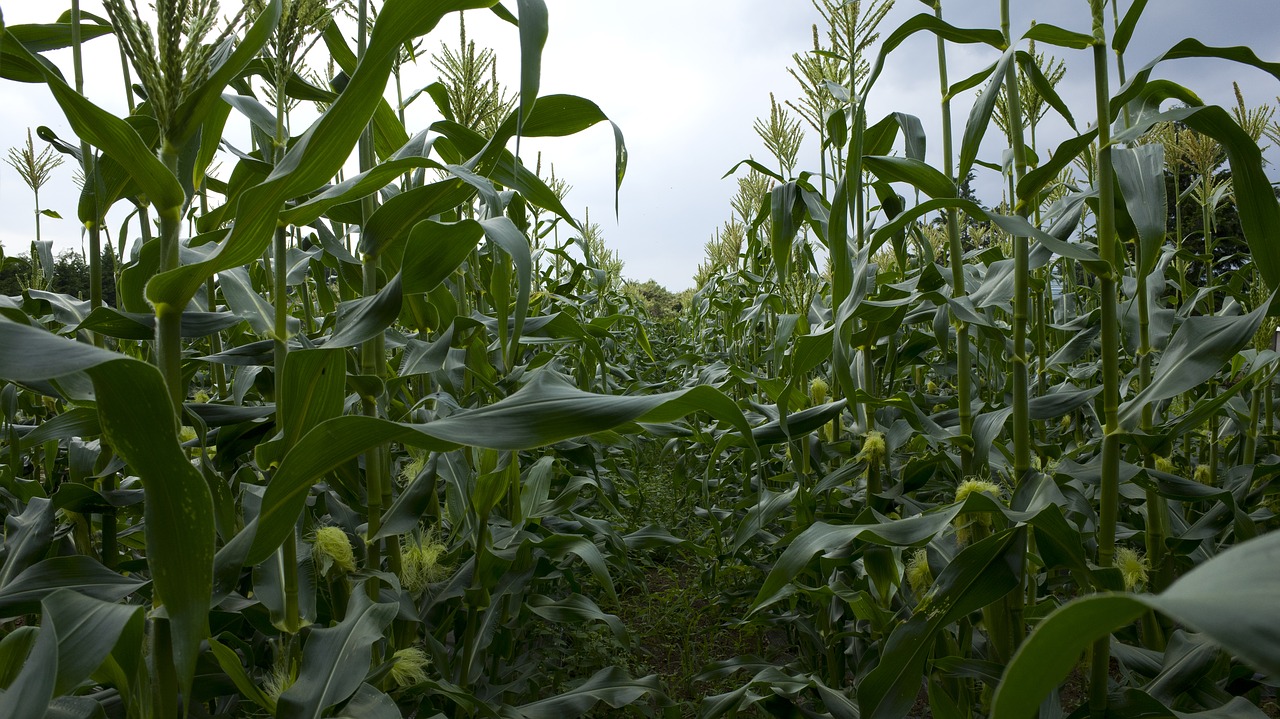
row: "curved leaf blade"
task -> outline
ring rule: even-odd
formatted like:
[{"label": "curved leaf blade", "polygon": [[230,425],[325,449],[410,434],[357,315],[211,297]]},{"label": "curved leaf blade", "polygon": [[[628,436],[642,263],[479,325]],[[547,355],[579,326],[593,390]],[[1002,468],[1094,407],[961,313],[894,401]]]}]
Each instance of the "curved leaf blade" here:
[{"label": "curved leaf blade", "polygon": [[277,715],[281,719],[317,719],[325,709],[347,699],[362,685],[371,663],[371,646],[383,638],[383,632],[399,612],[396,603],[373,603],[361,588],[354,590],[344,619],[334,627],[314,629],[308,637],[303,650],[302,662],[297,681],[279,696]]},{"label": "curved leaf blade", "polygon": [[173,653],[183,694],[189,697],[199,644],[208,634],[208,601],[212,594],[214,547],[213,503],[208,486],[181,449],[172,407],[164,381],[156,368],[143,362],[81,343],[64,340],[43,331],[0,318],[0,377],[18,381],[47,380],[82,372],[92,379],[104,438],[143,480],[146,499],[144,506],[147,552],[153,581],[172,622]]}]

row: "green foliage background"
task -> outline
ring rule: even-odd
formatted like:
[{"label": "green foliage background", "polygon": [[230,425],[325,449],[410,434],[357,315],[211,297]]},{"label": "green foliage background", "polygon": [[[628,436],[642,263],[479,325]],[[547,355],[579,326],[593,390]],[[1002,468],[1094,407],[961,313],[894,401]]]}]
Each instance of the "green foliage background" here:
[{"label": "green foliage background", "polygon": [[[77,138],[35,133],[86,177],[75,213],[88,247],[56,257],[37,231],[30,256],[4,258],[0,289],[0,501],[6,522],[0,576],[0,717],[566,717],[587,715],[840,717],[1274,717],[1280,660],[1274,289],[1280,281],[1280,207],[1260,150],[1280,129],[1265,108],[1203,106],[1189,89],[1151,74],[1166,59],[1221,58],[1280,75],[1251,49],[1182,41],[1127,77],[1120,66],[1148,4],[1091,2],[1081,27],[1009,28],[960,28],[946,22],[940,2],[896,28],[878,28],[891,3],[813,2],[824,23],[792,70],[802,92],[754,124],[771,159],[737,165],[738,192],[687,293],[630,280],[596,225],[563,207],[567,183],[519,152],[521,138],[564,137],[609,122],[617,184],[628,168],[624,132],[590,99],[538,93],[550,10],[542,0],[398,0],[330,6],[318,0],[261,0],[225,17],[211,0],[158,1],[154,28],[116,0],[104,19],[74,8],[51,24],[2,27],[0,77],[49,88]],[[944,166],[925,163],[923,122],[905,112],[867,118],[867,99],[905,41],[919,33],[937,38]],[[428,61],[438,78],[406,99],[402,73],[448,13],[491,10],[520,38],[518,93],[496,83],[495,56],[462,36]],[[85,99],[79,47],[114,40],[139,84],[121,118]],[[1055,90],[1061,68],[1040,47],[1093,53],[1096,106],[1069,109]],[[946,53],[957,44],[980,46],[994,65],[950,85]],[[1052,111],[1076,132],[1052,149],[1036,146],[1036,124]],[[405,126],[406,102],[432,101],[443,119],[419,130]],[[1009,188],[1002,202],[978,202],[972,179],[994,171]],[[251,145],[234,153],[221,141],[233,112],[250,121]],[[317,103],[320,117],[305,129],[290,122],[299,103]],[[1001,131],[1008,160],[988,163],[983,141]],[[104,230],[112,206],[132,213],[113,242]],[[324,75],[299,70],[309,48],[332,62]],[[982,91],[962,121],[951,100],[975,86]],[[11,156],[19,169],[46,163],[32,146]],[[805,127],[819,135],[817,158],[800,156]],[[73,67],[60,69],[44,55],[70,47]],[[40,219],[39,177],[25,173]]]}]

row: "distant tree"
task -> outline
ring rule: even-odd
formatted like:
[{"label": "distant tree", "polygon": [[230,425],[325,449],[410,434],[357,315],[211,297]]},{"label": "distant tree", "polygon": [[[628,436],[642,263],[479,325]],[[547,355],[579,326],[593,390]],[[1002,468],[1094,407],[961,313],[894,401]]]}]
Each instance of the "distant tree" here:
[{"label": "distant tree", "polygon": [[89,270],[88,265],[82,256],[73,250],[67,250],[56,257],[50,287],[50,291],[81,299],[87,299],[89,295]]},{"label": "distant tree", "polygon": [[[1183,236],[1175,239],[1180,247],[1196,257],[1185,269],[1195,278],[1237,270],[1248,261],[1249,255],[1237,209],[1232,197],[1234,188],[1225,150],[1215,139],[1196,132],[1180,123],[1164,123],[1154,128],[1147,137],[1165,146],[1165,176],[1169,201],[1168,226],[1171,231],[1180,225]],[[1266,135],[1274,110],[1266,106],[1250,110],[1236,86],[1237,105],[1233,109],[1234,118],[1255,142],[1261,142]],[[1207,238],[1204,218],[1208,209]],[[1210,268],[1205,267],[1206,260],[1212,264]]]},{"label": "distant tree", "polygon": [[[56,257],[48,290],[80,299],[87,299],[89,295],[89,267],[82,254],[73,250],[67,250]],[[33,269],[29,255],[20,255],[0,259],[0,295],[17,296],[30,287]],[[102,257],[103,287],[103,301],[106,306],[115,306],[115,263],[113,253],[105,248]]]},{"label": "distant tree", "polygon": [[673,293],[651,278],[643,283],[629,280],[625,289],[626,293],[639,301],[652,319],[661,321],[677,317],[684,307],[680,295]]},{"label": "distant tree", "polygon": [[19,295],[28,287],[32,274],[32,268],[29,258],[25,256],[15,256],[0,258],[0,295],[11,296]]},{"label": "distant tree", "polygon": [[108,307],[116,307],[116,276],[117,266],[114,254],[109,243],[104,246],[102,257],[101,269],[102,277],[102,292],[103,304]]}]

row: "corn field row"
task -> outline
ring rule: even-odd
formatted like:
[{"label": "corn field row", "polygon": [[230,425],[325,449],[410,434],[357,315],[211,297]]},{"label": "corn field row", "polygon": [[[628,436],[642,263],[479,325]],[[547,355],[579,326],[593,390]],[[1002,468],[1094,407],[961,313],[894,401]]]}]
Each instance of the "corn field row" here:
[{"label": "corn field row", "polygon": [[[1146,0],[1079,1],[1078,28],[1040,23],[1014,35],[1004,0],[1000,29],[955,27],[938,0],[896,28],[877,29],[893,1],[813,0],[824,24],[792,70],[803,92],[755,124],[772,158],[733,167],[740,190],[683,306],[659,308],[625,283],[595,227],[564,208],[565,183],[520,152],[520,141],[613,126],[617,184],[628,166],[624,132],[590,99],[538,93],[549,20],[545,0],[357,0],[249,0],[223,13],[215,0],[160,0],[145,18],[131,1],[105,0],[101,17],[73,4],[50,24],[0,25],[0,77],[47,87],[76,138],[42,128],[9,158],[34,193],[36,225],[20,293],[0,295],[0,500],[6,525],[0,564],[0,717],[494,717],[536,719],[585,716],[906,718],[1275,717],[1280,665],[1280,452],[1274,288],[1280,287],[1280,206],[1261,148],[1280,141],[1274,110],[1214,107],[1156,71],[1183,57],[1227,60],[1280,76],[1255,50],[1183,40],[1135,71],[1127,47],[1148,22]],[[884,69],[917,37],[936,38],[943,166],[926,163],[924,122],[906,113],[867,117]],[[407,101],[401,75],[449,13],[492,11],[520,38],[518,90],[499,86],[492,53],[466,44],[430,63],[438,78]],[[77,219],[87,235],[88,296],[52,291],[52,243],[40,237],[41,189],[60,160],[80,168]],[[118,43],[131,112],[121,118],[85,99],[81,44]],[[1045,50],[1091,56],[1096,103],[1070,108],[1055,89],[1065,70]],[[959,45],[983,48],[993,65],[956,82],[946,58]],[[993,210],[970,193],[974,172],[995,172],[1007,189]],[[1052,114],[1072,129],[1056,147],[1037,146],[1036,125]],[[411,131],[402,110],[419,96],[444,119]],[[819,138],[816,157],[800,157],[802,122]],[[299,69],[318,54],[333,68],[326,78]],[[321,109],[304,130],[292,114],[304,102]],[[251,129],[247,148],[227,128],[243,117]],[[44,55],[68,47],[73,67],[60,68]],[[1006,140],[1001,163],[988,160],[995,132]],[[951,101],[977,87],[972,107]]]}]

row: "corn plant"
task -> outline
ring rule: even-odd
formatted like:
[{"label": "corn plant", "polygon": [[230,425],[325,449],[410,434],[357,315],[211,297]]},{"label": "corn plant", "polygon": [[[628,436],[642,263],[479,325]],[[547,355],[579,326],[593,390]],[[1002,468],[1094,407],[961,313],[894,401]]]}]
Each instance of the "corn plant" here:
[{"label": "corn plant", "polygon": [[[733,204],[680,311],[659,310],[632,284],[596,224],[566,209],[567,182],[521,154],[521,139],[568,136],[610,119],[586,98],[538,94],[549,10],[541,0],[353,1],[257,0],[224,14],[213,0],[165,0],[150,23],[133,4],[109,0],[103,20],[74,6],[53,24],[2,27],[0,76],[49,88],[77,138],[68,142],[42,126],[35,135],[82,166],[77,217],[95,239],[113,208],[129,212],[112,256],[121,260],[114,306],[102,302],[100,269],[87,302],[34,285],[0,299],[0,491],[6,530],[0,569],[0,716],[553,717],[587,715],[906,717],[926,709],[937,717],[1260,715],[1275,701],[1277,550],[1274,289],[1280,281],[1280,210],[1258,146],[1274,129],[1265,113],[1203,105],[1189,88],[1151,76],[1180,57],[1222,58],[1280,75],[1251,50],[1182,41],[1133,72],[1128,43],[1143,25],[1146,3],[1080,3],[1076,27],[1012,27],[1004,0],[1000,28],[957,28],[939,3],[880,36],[889,3],[813,3],[824,23],[793,69],[803,97],[772,102],[757,128],[772,162],[745,161]],[[942,167],[926,163],[924,121],[906,113],[867,117],[885,67],[917,35],[935,36],[942,103]],[[89,41],[116,42],[140,89],[121,118],[92,103],[46,54]],[[446,15],[489,9],[519,33],[519,88],[498,83],[495,55],[466,38],[418,64]],[[1063,72],[1036,49],[1089,51],[1094,65],[1094,106],[1070,108],[1056,89]],[[992,66],[957,82],[948,73],[948,53],[959,43],[990,53]],[[975,172],[998,171],[1008,201],[990,209],[968,191]],[[1049,112],[1072,130],[1049,154],[1036,128]],[[411,131],[404,108],[431,101],[442,119]],[[1009,162],[991,162],[992,124],[1003,130]],[[680,620],[689,628],[662,650],[647,645]],[[952,105],[980,87],[958,135]],[[804,157],[800,119],[818,136],[817,158]],[[628,161],[622,132],[614,125],[617,182]],[[233,115],[248,120],[248,146],[228,132]],[[1233,253],[1228,221],[1237,222],[1249,253]],[[413,69],[435,78],[404,96]],[[647,660],[677,655],[675,675]]]},{"label": "corn plant", "polygon": [[[1084,33],[1039,23],[1015,37],[1005,10],[1000,30],[958,28],[944,22],[940,2],[888,35],[864,82],[842,88],[846,104],[825,117],[831,145],[849,150],[832,199],[815,189],[805,174],[780,184],[753,224],[784,269],[797,228],[807,224],[831,258],[827,285],[811,310],[813,330],[792,335],[735,304],[715,304],[737,280],[729,271],[709,277],[702,310],[753,323],[759,360],[728,365],[717,375],[777,420],[795,470],[777,454],[731,489],[718,479],[742,461],[728,454],[708,476],[704,496],[735,538],[717,543],[722,562],[745,560],[770,567],[754,600],[753,619],[786,629],[793,648],[784,660],[727,660],[706,676],[753,673],[747,685],[704,702],[703,716],[721,716],[759,705],[770,690],[806,711],[904,717],[920,700],[944,715],[997,711],[1033,668],[1052,661],[1059,669],[1016,711],[1059,710],[1057,687],[1084,647],[1056,652],[1037,636],[1040,619],[1071,596],[1126,590],[1144,592],[1124,620],[1087,634],[1095,646],[1085,666],[1092,714],[1188,701],[1205,710],[1245,705],[1228,694],[1189,700],[1158,664],[1136,669],[1139,650],[1172,662],[1194,642],[1212,657],[1217,642],[1242,658],[1242,639],[1159,599],[1177,596],[1227,560],[1190,568],[1273,525],[1266,469],[1252,438],[1274,354],[1251,343],[1269,309],[1275,256],[1268,248],[1278,207],[1253,137],[1220,107],[1203,107],[1185,87],[1149,79],[1157,64],[1182,57],[1221,57],[1277,73],[1246,48],[1212,48],[1187,39],[1125,79],[1123,57],[1146,3],[1110,13],[1115,37],[1108,37],[1105,3],[1091,2]],[[1248,176],[1251,187],[1234,197],[1253,259],[1245,274],[1215,274],[1201,285],[1253,288],[1219,304],[1208,286],[1181,303],[1164,291],[1170,256],[1185,230],[1168,224],[1163,147],[1148,136],[1160,123],[1185,121],[1230,154],[1233,185]],[[897,112],[874,125],[863,121],[861,107],[895,48],[921,31],[937,35],[943,103],[944,170],[925,165],[920,120]],[[1096,90],[1093,127],[1063,141],[1047,160],[1033,161],[1023,138],[1021,96],[1034,91],[1032,118],[1051,108],[1075,129],[1077,121],[1054,88],[1062,73],[1046,71],[1024,44],[1093,50]],[[993,213],[960,195],[998,105],[1009,141],[1009,205]],[[844,443],[820,425],[794,423],[825,391],[824,375],[836,381],[854,412],[841,420],[866,435]],[[951,43],[986,44],[1001,53],[991,69],[949,86],[946,50]],[[951,142],[950,99],[982,84],[956,153]],[[933,262],[935,247],[907,248],[932,234],[949,251],[949,278]],[[1203,435],[1195,465],[1171,461],[1173,446],[1190,447],[1192,435]],[[1113,649],[1127,680],[1122,701],[1109,668]],[[795,370],[819,375],[812,397],[802,395]],[[892,186],[901,182],[927,198],[910,207]],[[1081,631],[1082,625],[1055,618],[1043,631]],[[1056,296],[1054,313],[1030,302],[1038,292]],[[1213,509],[1174,486],[1227,501]],[[1077,157],[1088,157],[1086,178],[1066,173]],[[801,63],[800,74],[836,56],[825,52]],[[1011,239],[982,246],[974,241],[993,230]],[[1192,549],[1187,532],[1219,527]],[[941,211],[941,231],[921,227],[921,219]],[[1113,96],[1108,77],[1119,64],[1123,87]],[[1254,504],[1232,521],[1237,498]],[[1168,98],[1191,104],[1161,111]],[[1231,608],[1249,615],[1252,599]]]},{"label": "corn plant", "polygon": [[[51,26],[5,28],[6,77],[46,84],[91,155],[81,219],[92,224],[122,199],[139,206],[140,252],[120,273],[120,306],[104,307],[31,291],[6,300],[0,371],[5,380],[6,496],[11,503],[4,581],[10,616],[27,618],[4,646],[17,667],[4,681],[4,714],[28,717],[59,709],[156,717],[190,713],[375,716],[424,711],[558,715],[664,696],[655,681],[596,666],[591,676],[543,677],[557,623],[587,621],[622,629],[599,603],[616,602],[612,574],[626,565],[626,542],[600,522],[565,524],[563,518],[614,506],[616,489],[593,479],[597,447],[552,449],[560,441],[642,421],[661,422],[704,408],[748,438],[747,420],[728,399],[710,387],[622,397],[610,370],[622,348],[648,348],[642,326],[616,312],[607,286],[586,306],[593,268],[579,265],[535,311],[531,232],[531,207],[587,233],[547,184],[505,148],[513,138],[567,135],[608,119],[592,102],[572,96],[538,97],[538,61],[548,29],[542,2],[520,2],[518,17],[492,2],[358,4],[354,49],[323,3],[274,1],[251,4],[224,22],[215,2],[161,2],[154,31],[131,4],[107,3],[110,26],[67,18]],[[382,95],[403,47],[431,31],[446,13],[489,7],[519,25],[522,45],[519,101],[491,124],[455,116],[447,94],[430,93],[446,118],[412,137]],[[41,53],[79,40],[114,33],[147,96],[126,119],[114,116],[85,99]],[[228,180],[210,172],[232,111],[249,118],[253,147],[237,151]],[[322,46],[341,73],[325,88],[293,70],[312,44]],[[288,111],[303,100],[324,107],[316,122],[294,135]],[[618,131],[617,178],[623,178],[626,151]],[[68,341],[95,334],[103,346]],[[161,229],[151,238],[149,212]]]}]

